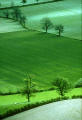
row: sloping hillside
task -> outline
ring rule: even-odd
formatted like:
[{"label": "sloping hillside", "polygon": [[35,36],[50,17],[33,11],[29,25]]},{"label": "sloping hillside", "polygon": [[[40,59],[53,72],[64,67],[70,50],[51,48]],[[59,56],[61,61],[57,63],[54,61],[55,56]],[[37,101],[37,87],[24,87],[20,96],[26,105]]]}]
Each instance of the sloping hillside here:
[{"label": "sloping hillside", "polygon": [[67,78],[73,83],[75,83],[80,77],[81,79],[81,71],[82,73],[81,66],[82,68],[81,59],[81,48],[82,50],[81,41],[76,40],[64,37],[56,37],[55,35],[42,33],[38,32],[31,32],[23,31],[25,32],[20,32],[4,33],[0,34],[0,86],[1,90],[11,89],[12,87],[12,91],[16,89],[14,88],[17,87],[18,88],[23,86],[23,82],[25,77],[26,77],[26,72],[28,72],[31,76],[33,80],[33,81],[37,82],[37,87],[41,86],[40,87],[40,88],[49,87],[51,86],[51,82],[58,76],[66,77]]}]

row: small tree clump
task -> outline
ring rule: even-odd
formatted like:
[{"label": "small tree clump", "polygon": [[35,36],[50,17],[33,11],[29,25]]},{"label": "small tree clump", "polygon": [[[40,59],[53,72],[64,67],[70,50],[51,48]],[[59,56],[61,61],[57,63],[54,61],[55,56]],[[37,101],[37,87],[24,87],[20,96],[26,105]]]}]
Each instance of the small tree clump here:
[{"label": "small tree clump", "polygon": [[62,32],[64,31],[64,26],[62,25],[55,25],[55,30],[58,31],[58,36],[60,37]]},{"label": "small tree clump", "polygon": [[44,29],[47,34],[48,30],[49,29],[53,27],[53,25],[49,18],[43,18],[41,22],[42,27],[43,31]]},{"label": "small tree clump", "polygon": [[61,96],[64,96],[65,92],[67,92],[67,91],[70,87],[69,81],[65,78],[61,78],[60,77],[56,78],[56,79],[53,83],[54,87],[55,85],[57,90]]}]

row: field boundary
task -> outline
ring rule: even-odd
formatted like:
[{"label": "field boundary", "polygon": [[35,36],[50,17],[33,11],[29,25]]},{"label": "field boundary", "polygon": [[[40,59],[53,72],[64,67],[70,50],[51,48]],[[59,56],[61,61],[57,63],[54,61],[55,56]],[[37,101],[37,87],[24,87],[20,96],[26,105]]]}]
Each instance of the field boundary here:
[{"label": "field boundary", "polygon": [[13,7],[26,7],[39,5],[48,3],[52,3],[62,1],[64,0],[57,0],[59,1],[55,0],[53,0],[51,1],[42,2],[38,3],[28,4],[17,6],[13,6],[2,8],[0,8],[0,10],[9,9],[11,9]]}]

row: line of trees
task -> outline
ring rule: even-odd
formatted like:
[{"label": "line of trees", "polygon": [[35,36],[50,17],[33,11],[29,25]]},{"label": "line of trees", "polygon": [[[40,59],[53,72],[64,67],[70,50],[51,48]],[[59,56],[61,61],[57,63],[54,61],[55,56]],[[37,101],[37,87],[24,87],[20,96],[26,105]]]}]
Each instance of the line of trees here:
[{"label": "line of trees", "polygon": [[[13,6],[11,11],[7,10],[4,11],[4,15],[6,18],[10,18],[14,20],[19,22],[25,29],[26,26],[26,20],[27,22],[26,16],[23,15],[21,11],[18,7],[15,7]],[[41,21],[41,26],[42,30],[46,32],[47,34],[48,32],[48,30],[52,28],[54,29],[59,37],[61,36],[64,30],[64,26],[62,24],[54,25],[53,24],[49,18],[47,16],[45,19],[44,17]]]},{"label": "line of trees", "polygon": [[62,24],[54,25],[53,24],[49,18],[43,18],[41,21],[41,25],[43,30],[47,33],[49,29],[54,28],[56,32],[57,30],[58,33],[59,38],[60,37],[64,30],[64,26]]},{"label": "line of trees", "polygon": [[3,18],[4,16],[5,18],[9,19],[7,18],[12,19],[19,22],[25,29],[26,25],[26,19],[27,21],[26,16],[23,15],[21,11],[18,7],[14,7],[13,5],[11,12],[10,10],[4,10],[3,14]]}]

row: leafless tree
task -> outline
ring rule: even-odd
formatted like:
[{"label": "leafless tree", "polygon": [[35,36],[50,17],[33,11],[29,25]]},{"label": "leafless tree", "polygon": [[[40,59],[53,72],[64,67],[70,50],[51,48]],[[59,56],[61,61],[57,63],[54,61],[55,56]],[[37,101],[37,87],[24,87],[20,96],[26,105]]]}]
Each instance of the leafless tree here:
[{"label": "leafless tree", "polygon": [[30,102],[31,92],[32,94],[32,89],[35,85],[32,81],[32,79],[30,75],[28,73],[27,76],[25,80],[25,86],[22,93],[24,94],[22,95],[26,95],[28,100],[28,102]]}]

